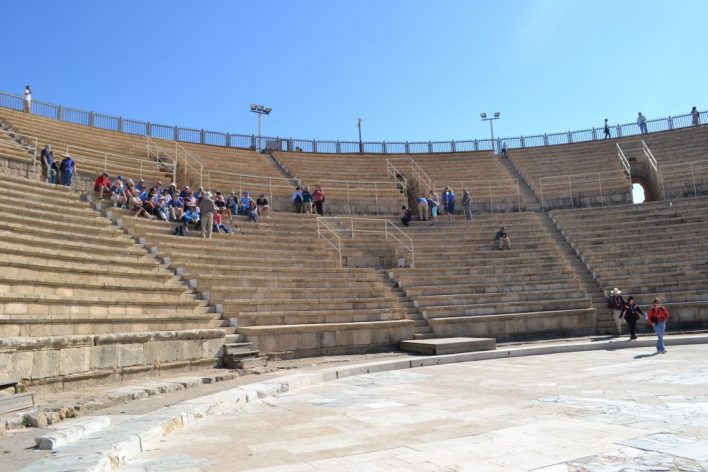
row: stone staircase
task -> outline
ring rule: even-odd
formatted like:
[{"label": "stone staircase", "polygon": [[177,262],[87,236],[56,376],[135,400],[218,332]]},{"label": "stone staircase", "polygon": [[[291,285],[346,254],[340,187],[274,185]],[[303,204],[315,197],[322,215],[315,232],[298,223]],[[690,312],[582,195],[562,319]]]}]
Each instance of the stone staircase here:
[{"label": "stone staircase", "polygon": [[388,286],[394,296],[398,297],[399,301],[406,309],[406,318],[414,322],[414,339],[428,339],[437,337],[433,332],[423,315],[413,302],[391,277],[387,269],[379,269],[384,284]]}]

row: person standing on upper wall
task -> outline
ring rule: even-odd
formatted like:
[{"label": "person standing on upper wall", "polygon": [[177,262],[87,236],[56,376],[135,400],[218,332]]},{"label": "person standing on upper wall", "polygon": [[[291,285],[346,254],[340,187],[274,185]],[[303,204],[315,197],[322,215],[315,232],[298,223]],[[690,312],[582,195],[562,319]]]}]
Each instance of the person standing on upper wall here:
[{"label": "person standing on upper wall", "polygon": [[26,113],[31,113],[31,104],[32,96],[31,98],[32,91],[30,87],[30,85],[26,85],[24,92],[23,105],[23,111]]},{"label": "person standing on upper wall", "polygon": [[691,114],[692,124],[693,126],[697,126],[700,125],[700,114],[697,109],[698,108],[694,106],[691,111],[690,116]]},{"label": "person standing on upper wall", "polygon": [[609,123],[607,118],[605,118],[604,123],[604,138],[605,140],[611,138]]},{"label": "person standing on upper wall", "polygon": [[640,112],[638,112],[638,114],[637,123],[640,129],[641,134],[647,134],[648,132],[646,122],[646,117]]}]

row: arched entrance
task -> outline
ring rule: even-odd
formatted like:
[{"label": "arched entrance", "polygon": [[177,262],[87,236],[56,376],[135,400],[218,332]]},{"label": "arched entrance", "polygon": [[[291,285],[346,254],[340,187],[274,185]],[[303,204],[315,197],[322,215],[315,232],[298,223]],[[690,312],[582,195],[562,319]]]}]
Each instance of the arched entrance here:
[{"label": "arched entrance", "polygon": [[649,181],[645,178],[637,175],[632,175],[632,191],[633,203],[637,204],[645,202],[653,201],[657,199],[651,190],[651,186]]}]

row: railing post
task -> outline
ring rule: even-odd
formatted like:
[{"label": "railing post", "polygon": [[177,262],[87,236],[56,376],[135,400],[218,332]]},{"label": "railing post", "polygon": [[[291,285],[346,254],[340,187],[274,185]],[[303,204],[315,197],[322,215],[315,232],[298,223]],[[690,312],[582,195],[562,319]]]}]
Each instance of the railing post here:
[{"label": "railing post", "polygon": [[148,136],[152,136],[152,126],[151,122],[147,122],[146,127],[146,135]]},{"label": "railing post", "polygon": [[200,142],[201,144],[205,144],[205,133],[204,129],[201,129],[200,132]]},{"label": "railing post", "polygon": [[318,146],[317,145],[317,141],[313,139],[312,143],[313,147],[313,152],[315,152],[316,154]]},{"label": "railing post", "polygon": [[622,137],[621,127],[618,123],[618,125],[616,125],[617,133],[617,138]]},{"label": "railing post", "polygon": [[429,153],[433,153],[433,149],[432,142],[430,141],[428,141],[428,147]]},{"label": "railing post", "polygon": [[594,126],[592,129],[592,140],[597,140],[596,128]]},{"label": "railing post", "polygon": [[88,116],[89,120],[88,118],[89,123],[88,124],[89,127],[94,127],[94,115],[93,111],[90,111]]},{"label": "railing post", "polygon": [[568,142],[571,143],[573,142],[572,137],[572,132],[570,131],[568,131]]},{"label": "railing post", "polygon": [[350,198],[350,190],[349,181],[346,182],[347,198],[347,207],[349,215],[353,214],[352,213]]},{"label": "railing post", "polygon": [[548,146],[548,137],[546,133],[544,133],[544,146]]},{"label": "railing post", "polygon": [[474,150],[477,151],[479,150],[479,144],[477,139],[475,139],[474,142]]},{"label": "railing post", "polygon": [[521,136],[520,139],[521,148],[525,148],[525,140],[523,136]]},{"label": "railing post", "polygon": [[341,145],[339,140],[337,140],[336,143],[336,153],[339,154],[341,153]]},{"label": "railing post", "polygon": [[492,214],[494,213],[493,208],[493,202],[491,186],[491,181],[488,181],[488,185],[490,204],[490,211]]},{"label": "railing post", "polygon": [[294,139],[290,138],[288,140],[288,151],[293,151],[294,149],[293,144],[293,140]]},{"label": "railing post", "polygon": [[604,207],[604,197],[602,189],[602,182],[601,175],[602,174],[598,173],[598,181],[600,194],[601,200],[601,206]]},{"label": "railing post", "polygon": [[179,141],[179,129],[175,124],[173,132],[173,138],[175,142]]},{"label": "railing post", "polygon": [[59,106],[57,110],[57,120],[62,121],[63,121],[64,115],[64,110],[63,105],[59,105]]},{"label": "railing post", "polygon": [[454,139],[452,142],[451,140],[451,152],[456,152],[456,147]]},{"label": "railing post", "polygon": [[673,119],[670,115],[668,118],[668,126],[669,130],[673,130],[674,128]]},{"label": "railing post", "polygon": [[382,152],[383,154],[387,154],[387,148],[386,143],[384,140],[382,143]]},{"label": "railing post", "polygon": [[231,147],[231,135],[230,133],[226,133],[225,140],[225,146],[227,147]]},{"label": "railing post", "polygon": [[251,146],[250,146],[252,149],[257,150],[256,142],[256,138],[255,135],[252,135],[251,138]]},{"label": "railing post", "polygon": [[405,152],[406,154],[410,154],[410,146],[408,142],[406,140],[405,145]]}]

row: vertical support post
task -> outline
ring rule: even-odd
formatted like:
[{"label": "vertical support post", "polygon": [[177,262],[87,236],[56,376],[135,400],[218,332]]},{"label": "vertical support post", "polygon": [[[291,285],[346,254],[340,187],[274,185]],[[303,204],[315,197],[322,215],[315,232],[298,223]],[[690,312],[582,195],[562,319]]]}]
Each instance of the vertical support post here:
[{"label": "vertical support post", "polygon": [[451,140],[451,152],[456,152],[456,147],[454,139],[452,142]]},{"label": "vertical support post", "polygon": [[148,136],[152,136],[152,126],[151,122],[147,122],[146,127],[146,135]]},{"label": "vertical support post", "polygon": [[674,128],[673,119],[670,115],[668,118],[668,126],[669,130],[673,130]]},{"label": "vertical support post", "polygon": [[176,125],[175,127],[174,125],[173,136],[175,142],[179,141],[179,129]]},{"label": "vertical support post", "polygon": [[88,118],[89,124],[88,122],[89,127],[94,127],[94,115],[93,111],[90,111],[88,117]]},{"label": "vertical support post", "polygon": [[382,143],[382,152],[383,154],[387,154],[387,148],[386,143],[384,140]]},{"label": "vertical support post", "polygon": [[225,146],[227,147],[231,147],[231,135],[230,133],[226,133],[225,138]]},{"label": "vertical support post", "polygon": [[544,133],[544,146],[548,146],[548,138],[547,134]]},{"label": "vertical support post", "polygon": [[601,202],[601,206],[605,207],[604,206],[604,197],[602,189],[602,182],[601,175],[602,174],[598,173],[598,181],[600,194]]},{"label": "vertical support post", "polygon": [[433,153],[433,148],[432,143],[430,140],[428,143],[428,149],[429,153]]},{"label": "vertical support post", "polygon": [[[59,105],[57,112],[57,120],[62,121],[63,121],[64,117],[64,110],[63,105]],[[122,128],[118,130],[122,132]]]},{"label": "vertical support post", "polygon": [[571,208],[574,208],[573,195],[572,184],[572,180],[570,174],[568,177],[568,181],[569,187],[571,204]]},{"label": "vertical support post", "polygon": [[491,181],[488,180],[488,187],[490,203],[490,211],[493,215],[494,212],[493,207],[493,202],[491,185]]}]

